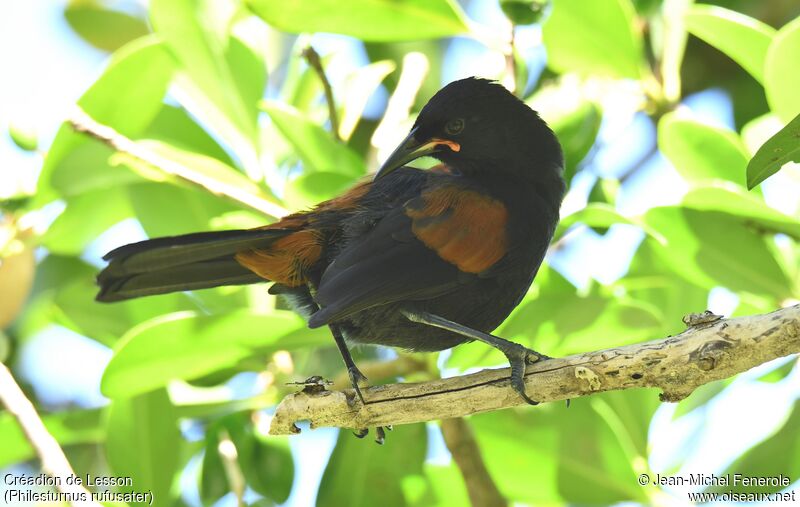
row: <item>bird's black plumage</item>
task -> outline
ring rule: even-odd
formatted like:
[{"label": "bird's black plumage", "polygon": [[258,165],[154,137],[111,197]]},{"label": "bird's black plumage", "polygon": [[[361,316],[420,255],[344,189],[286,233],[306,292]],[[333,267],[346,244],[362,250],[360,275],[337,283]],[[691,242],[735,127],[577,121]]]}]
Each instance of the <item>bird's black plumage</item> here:
[{"label": "bird's black plumage", "polygon": [[[438,92],[421,111],[411,133],[371,181],[363,182],[340,197],[261,229],[152,240],[109,253],[110,266],[98,277],[101,287],[99,299],[109,301],[146,294],[185,289],[219,285],[228,269],[231,284],[253,279],[252,274],[275,282],[270,292],[284,294],[310,313],[310,327],[330,325],[354,381],[361,377],[344,346],[343,338],[350,342],[388,345],[422,351],[442,350],[474,338],[500,348],[511,360],[514,386],[527,400],[521,381],[525,361],[533,352],[488,334],[504,320],[526,293],[545,255],[556,226],[564,190],[562,150],[553,133],[535,112],[497,83],[471,77],[451,83]],[[406,167],[405,163],[425,154],[439,159],[443,164],[429,171]],[[142,287],[142,264],[152,266],[144,280],[155,287]],[[215,270],[203,279],[203,263],[214,262]],[[169,272],[183,273],[183,278],[169,282]],[[158,274],[164,274],[164,282],[158,286]],[[185,281],[186,273],[197,278]]]}]

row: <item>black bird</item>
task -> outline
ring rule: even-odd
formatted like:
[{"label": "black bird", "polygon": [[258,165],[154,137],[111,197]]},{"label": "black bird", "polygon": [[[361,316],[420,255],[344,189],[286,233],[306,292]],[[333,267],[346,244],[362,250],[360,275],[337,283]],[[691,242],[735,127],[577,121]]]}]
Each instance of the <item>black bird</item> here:
[{"label": "black bird", "polygon": [[[528,403],[535,403],[525,392],[524,377],[526,366],[547,356],[490,334],[521,301],[539,268],[555,230],[564,191],[562,150],[555,136],[538,114],[500,85],[484,79],[470,78],[450,83],[433,96],[420,113],[410,133],[370,181],[361,182],[337,198],[319,204],[313,210],[296,213],[258,229],[199,233],[141,241],[118,248],[103,257],[110,263],[98,276],[98,301],[109,302],[144,296],[219,286],[272,281],[270,293],[282,295],[309,318],[309,327],[328,326],[342,355],[354,388],[364,402],[358,382],[366,380],[351,359],[346,342],[387,345],[417,351],[440,351],[474,339],[503,351],[511,365],[511,385]],[[404,165],[422,156],[433,156],[442,164],[423,171]]]}]

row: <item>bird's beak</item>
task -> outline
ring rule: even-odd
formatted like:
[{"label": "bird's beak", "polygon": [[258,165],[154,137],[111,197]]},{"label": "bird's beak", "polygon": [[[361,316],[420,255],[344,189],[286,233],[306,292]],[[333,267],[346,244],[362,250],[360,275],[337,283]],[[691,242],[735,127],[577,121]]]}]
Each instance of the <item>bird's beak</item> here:
[{"label": "bird's beak", "polygon": [[408,163],[421,157],[431,155],[440,151],[446,146],[452,151],[460,151],[460,145],[454,141],[440,138],[432,138],[422,142],[418,141],[415,136],[418,129],[414,128],[409,134],[392,153],[379,169],[375,175],[373,181],[377,180],[385,176]]}]

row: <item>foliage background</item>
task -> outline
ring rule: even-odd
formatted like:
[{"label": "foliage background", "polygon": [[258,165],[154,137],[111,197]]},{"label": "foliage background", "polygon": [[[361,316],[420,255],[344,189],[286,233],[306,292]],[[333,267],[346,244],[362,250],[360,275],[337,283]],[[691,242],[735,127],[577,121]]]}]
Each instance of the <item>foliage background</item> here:
[{"label": "foliage background", "polygon": [[[159,505],[236,504],[230,473],[219,454],[220,439],[235,443],[247,503],[303,505],[464,505],[467,491],[435,424],[395,427],[383,448],[335,430],[314,430],[286,440],[265,436],[271,407],[293,388],[285,384],[315,374],[341,379],[340,357],[325,331],[311,330],[258,286],[176,294],[111,305],[95,305],[93,278],[107,249],[145,237],[260,225],[272,219],[237,201],[217,196],[60,126],[66,110],[26,85],[48,79],[48,93],[77,102],[93,118],[212,179],[288,209],[305,208],[342,190],[375,166],[405,134],[422,104],[445,82],[470,75],[498,78],[543,114],[564,143],[570,187],[558,236],[531,292],[497,333],[555,356],[658,338],[681,331],[680,316],[707,308],[734,315],[766,312],[799,299],[800,171],[791,163],[756,189],[747,191],[749,160],[761,144],[800,113],[800,5],[790,0],[719,0],[714,7],[683,0],[556,0],[548,3],[432,0],[383,1],[161,0],[139,1],[54,1],[49,7],[7,2],[0,7],[4,78],[0,115],[10,135],[2,144],[0,253],[0,359],[10,365],[79,473],[133,475],[136,490],[152,490]],[[627,391],[574,400],[569,410],[562,403],[479,415],[469,419],[490,472],[506,499],[521,504],[662,504],[686,500],[685,489],[638,486],[638,474],[734,473],[787,476],[800,479],[800,391],[795,359],[775,362],[731,380],[706,386],[678,405],[660,405],[655,391]],[[439,355],[399,356],[403,379],[411,381],[504,364],[503,356],[472,343]],[[49,36],[83,57],[82,86],[58,85],[77,70],[36,64],[49,58],[28,49],[54,11],[61,31]],[[33,452],[9,414],[0,411],[0,469],[33,474],[37,469]],[[341,122],[334,136],[320,80],[300,54],[310,43],[322,54]],[[359,364],[399,359],[396,351],[363,349],[356,352]],[[397,115],[383,115],[389,103],[399,106]],[[515,52],[508,49],[512,19]]]}]

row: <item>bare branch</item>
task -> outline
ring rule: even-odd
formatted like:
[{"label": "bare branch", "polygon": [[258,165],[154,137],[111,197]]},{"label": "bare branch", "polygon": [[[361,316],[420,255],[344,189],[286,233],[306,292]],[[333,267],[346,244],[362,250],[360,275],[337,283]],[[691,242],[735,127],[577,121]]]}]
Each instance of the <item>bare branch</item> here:
[{"label": "bare branch", "polygon": [[[662,401],[676,402],[688,396],[699,386],[743,372],[773,359],[800,352],[800,304],[767,314],[715,320],[706,316],[689,320],[689,328],[679,335],[659,340],[548,360],[528,367],[525,381],[528,394],[535,399],[545,402],[568,399],[605,391],[650,387],[660,388]],[[509,369],[504,368],[422,383],[381,385],[362,390],[368,405],[359,404],[352,390],[290,394],[278,405],[269,432],[275,435],[298,433],[296,421],[309,420],[312,428],[325,426],[362,428],[445,419],[521,405],[525,403],[509,386]]]},{"label": "bare branch", "polygon": [[471,429],[466,421],[460,418],[445,419],[441,423],[441,430],[446,444],[463,477],[468,493],[472,507],[504,507],[509,504],[499,491],[488,471],[483,460],[482,456]]},{"label": "bare branch", "polygon": [[19,424],[28,441],[34,449],[40,460],[42,470],[54,479],[53,483],[60,493],[65,495],[69,504],[92,505],[99,506],[100,504],[91,500],[91,493],[80,485],[75,484],[67,480],[68,477],[74,477],[75,473],[59,444],[49,432],[30,401],[16,382],[10,371],[4,364],[0,363],[0,400]]},{"label": "bare branch", "polygon": [[85,133],[118,151],[127,154],[179,179],[201,187],[216,195],[224,196],[260,212],[273,217],[279,218],[288,214],[287,210],[275,203],[230,184],[207,177],[201,173],[165,157],[129,139],[110,127],[99,123],[93,119],[80,108],[76,106],[73,113],[67,121],[76,131]]},{"label": "bare branch", "polygon": [[341,140],[339,129],[338,112],[337,114],[332,88],[328,79],[322,66],[321,60],[319,55],[313,47],[309,45],[302,51],[302,55],[318,76],[322,83],[329,112],[329,116],[331,123],[331,130],[336,140]]}]

